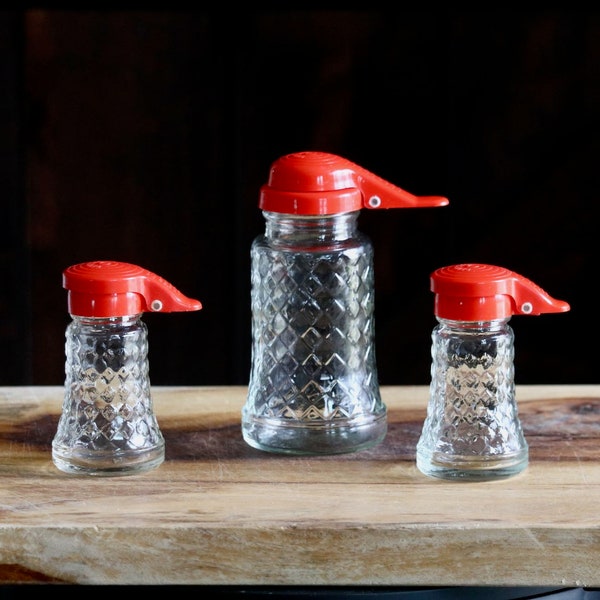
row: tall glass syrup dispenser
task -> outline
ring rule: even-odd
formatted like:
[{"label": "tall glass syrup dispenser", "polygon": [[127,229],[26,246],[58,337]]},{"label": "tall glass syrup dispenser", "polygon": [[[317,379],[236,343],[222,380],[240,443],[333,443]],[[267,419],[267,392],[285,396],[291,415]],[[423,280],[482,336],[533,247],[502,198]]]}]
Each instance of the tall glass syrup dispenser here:
[{"label": "tall glass syrup dispenser", "polygon": [[528,465],[528,446],[523,434],[515,396],[514,357],[514,333],[508,322],[513,315],[536,315],[570,311],[569,304],[551,297],[532,281],[507,269],[493,265],[468,263],[444,267],[433,272],[430,278],[431,289],[435,294],[434,312],[438,322],[432,333],[432,358],[430,393],[426,417],[416,451],[417,468],[426,475],[451,480],[490,480],[508,477],[521,472]]},{"label": "tall glass syrup dispenser", "polygon": [[144,312],[196,311],[202,308],[201,302],[185,296],[161,277],[136,265],[113,261],[93,261],[72,266],[63,271],[63,287],[68,290],[68,310],[72,319],[67,327],[65,337],[65,389],[62,412],[52,444],[52,459],[57,468],[67,473],[106,476],[136,474],[159,466],[164,460],[164,440],[154,413],[149,376],[147,327],[141,318]]},{"label": "tall glass syrup dispenser", "polygon": [[266,451],[291,454],[332,454],[356,451],[377,445],[387,433],[386,407],[380,397],[374,347],[374,275],[372,242],[356,228],[360,210],[444,206],[449,200],[439,196],[416,197],[340,156],[319,152],[302,152],[283,156],[272,164],[268,181],[260,190],[259,206],[266,221],[265,233],[254,240],[251,251],[252,360],[247,400],[242,410],[242,431],[244,440],[253,447]]}]

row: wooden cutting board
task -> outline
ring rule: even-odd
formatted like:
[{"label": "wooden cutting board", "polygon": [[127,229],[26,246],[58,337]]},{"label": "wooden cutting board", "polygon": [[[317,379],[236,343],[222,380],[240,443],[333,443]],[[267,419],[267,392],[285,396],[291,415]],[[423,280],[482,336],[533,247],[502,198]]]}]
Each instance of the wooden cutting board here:
[{"label": "wooden cutting board", "polygon": [[166,442],[166,461],[157,469],[140,475],[105,478],[63,475],[52,463],[50,447],[61,411],[62,387],[0,387],[0,583],[271,585],[350,585],[354,586],[497,585],[600,586],[600,385],[574,386],[517,386],[518,407],[530,454],[530,466],[516,477],[494,482],[446,482],[421,475],[415,465],[415,448],[425,415],[429,387],[382,387],[382,395],[389,412],[388,437],[377,447],[353,454],[321,457],[295,457],[270,454],[251,448],[241,438],[240,414],[246,393],[246,387],[153,387],[154,408]]}]

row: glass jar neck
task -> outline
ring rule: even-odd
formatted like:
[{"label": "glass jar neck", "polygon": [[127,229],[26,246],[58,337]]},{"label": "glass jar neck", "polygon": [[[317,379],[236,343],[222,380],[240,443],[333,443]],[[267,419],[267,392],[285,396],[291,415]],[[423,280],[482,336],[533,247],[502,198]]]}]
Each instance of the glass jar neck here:
[{"label": "glass jar neck", "polygon": [[137,315],[132,315],[113,317],[91,317],[75,315],[71,315],[72,319],[82,324],[97,327],[105,327],[129,325],[135,324],[139,322],[141,318],[141,314],[135,314]]},{"label": "glass jar neck", "polygon": [[355,211],[331,215],[295,215],[263,211],[266,224],[266,236],[273,241],[300,243],[304,241],[312,243],[319,242],[324,243],[342,241],[353,237],[357,231],[357,219],[360,211]]},{"label": "glass jar neck", "polygon": [[511,317],[507,318],[485,321],[462,321],[446,319],[440,317],[436,317],[441,327],[453,330],[464,332],[466,331],[475,333],[480,332],[501,331],[506,328],[507,324]]}]

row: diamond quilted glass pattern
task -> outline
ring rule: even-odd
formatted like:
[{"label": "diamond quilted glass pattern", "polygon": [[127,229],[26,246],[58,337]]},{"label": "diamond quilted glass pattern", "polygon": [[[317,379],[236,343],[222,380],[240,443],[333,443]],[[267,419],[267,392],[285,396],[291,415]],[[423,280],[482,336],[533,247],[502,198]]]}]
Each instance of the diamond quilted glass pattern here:
[{"label": "diamond quilted glass pattern", "polygon": [[82,463],[88,460],[91,470],[112,467],[114,462],[122,462],[125,469],[127,460],[137,463],[145,453],[161,452],[164,441],[153,410],[149,376],[147,330],[145,324],[138,319],[132,321],[98,322],[75,319],[69,326],[66,333],[65,394],[62,413],[53,442],[53,451],[66,462],[77,456]]}]

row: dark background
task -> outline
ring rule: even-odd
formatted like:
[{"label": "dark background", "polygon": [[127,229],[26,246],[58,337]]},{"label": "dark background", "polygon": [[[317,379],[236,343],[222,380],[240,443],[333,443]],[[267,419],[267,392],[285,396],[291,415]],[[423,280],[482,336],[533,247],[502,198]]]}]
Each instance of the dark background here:
[{"label": "dark background", "polygon": [[428,276],[435,268],[460,262],[485,262],[509,268],[533,280],[551,295],[571,303],[570,313],[514,318],[516,380],[523,384],[597,383],[598,315],[594,299],[598,285],[597,216],[600,97],[600,13],[596,11],[500,11],[266,10],[224,11],[142,10],[38,10],[0,11],[0,192],[3,207],[0,242],[0,385],[61,385],[64,379],[64,330],[69,321],[62,269],[79,262],[103,259],[127,261],[156,272],[205,306],[199,313],[148,314],[151,382],[155,385],[208,385],[247,384],[250,366],[249,248],[253,238],[264,231],[257,195],[273,161],[290,151],[317,150],[339,154],[417,195],[447,195],[451,204],[444,208],[361,212],[358,226],[374,240],[376,267],[376,344],[380,384],[429,384],[431,329],[436,325]]}]

